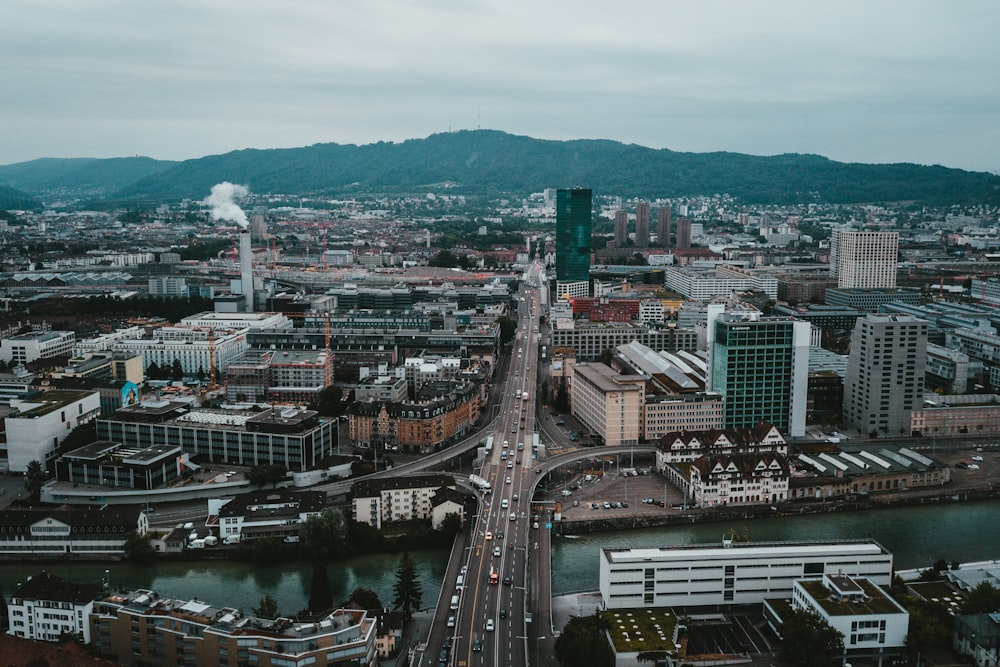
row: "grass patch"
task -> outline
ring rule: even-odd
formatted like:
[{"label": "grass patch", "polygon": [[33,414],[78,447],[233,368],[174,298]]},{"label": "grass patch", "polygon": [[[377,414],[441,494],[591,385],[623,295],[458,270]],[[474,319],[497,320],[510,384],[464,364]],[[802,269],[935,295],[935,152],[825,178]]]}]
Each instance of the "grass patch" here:
[{"label": "grass patch", "polygon": [[601,612],[601,617],[608,625],[610,638],[617,652],[674,651],[674,631],[677,617],[668,609],[615,609]]}]

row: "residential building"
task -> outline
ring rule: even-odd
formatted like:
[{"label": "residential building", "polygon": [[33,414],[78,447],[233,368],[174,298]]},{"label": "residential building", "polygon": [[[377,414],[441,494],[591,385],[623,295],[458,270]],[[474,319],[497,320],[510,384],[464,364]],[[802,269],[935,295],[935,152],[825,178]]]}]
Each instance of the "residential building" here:
[{"label": "residential building", "polygon": [[797,437],[805,434],[810,333],[810,324],[790,318],[764,317],[753,311],[726,312],[723,304],[710,304],[707,325],[709,359],[708,390],[721,393],[725,400],[725,428],[751,428],[762,420],[772,424],[784,433]]},{"label": "residential building", "polygon": [[145,367],[155,364],[161,368],[170,368],[175,361],[179,363],[183,372],[192,376],[200,374],[207,376],[214,360],[216,369],[224,374],[229,365],[242,357],[249,350],[245,330],[237,331],[214,330],[210,328],[163,327],[153,331],[149,338],[127,339],[115,342],[114,352],[142,356]]},{"label": "residential building", "polygon": [[352,514],[355,521],[366,524],[381,530],[388,523],[430,519],[433,513],[435,495],[442,489],[457,490],[454,476],[439,474],[425,474],[411,477],[365,480],[354,483],[352,490]]},{"label": "residential building", "polygon": [[175,600],[163,597],[153,591],[141,589],[124,593],[111,593],[95,602],[91,622],[92,643],[99,653],[124,663],[160,667],[187,665],[194,667],[237,667],[250,664],[260,667],[287,667],[291,665],[308,665],[318,667],[374,667],[377,663],[375,647],[376,621],[363,610],[341,609],[326,612],[313,621],[300,623],[289,618],[265,619],[247,615],[234,608],[218,607],[196,600]]},{"label": "residential building", "polygon": [[972,657],[974,667],[990,667],[1000,664],[1000,617],[997,613],[964,614],[955,616],[954,630],[952,636],[952,647],[959,655]]},{"label": "residential building", "polygon": [[219,538],[223,541],[234,536],[242,542],[268,537],[282,539],[298,536],[301,527],[311,516],[319,516],[327,506],[326,493],[321,491],[304,491],[270,490],[240,494],[230,499],[211,501],[208,514],[218,516]]},{"label": "residential building", "polygon": [[578,363],[573,368],[571,400],[572,414],[594,433],[598,435],[606,446],[634,445],[639,442],[645,392],[645,377],[641,375],[621,375],[602,363]]},{"label": "residential building", "polygon": [[787,456],[787,445],[785,439],[775,427],[765,422],[761,422],[754,427],[742,429],[708,429],[693,431],[680,430],[665,434],[659,440],[656,455],[656,469],[662,474],[668,474],[668,469],[678,464],[691,463],[705,456],[722,456],[740,454],[776,453]]},{"label": "residential building", "polygon": [[636,204],[636,219],[635,246],[638,248],[645,248],[649,246],[650,234],[650,206],[648,202],[640,202]]},{"label": "residential building", "polygon": [[912,434],[927,437],[955,437],[967,435],[993,436],[1000,433],[1000,394],[981,394],[951,395],[930,393],[924,395],[922,405],[914,409],[911,414],[910,430]]},{"label": "residential building", "polygon": [[0,339],[0,361],[17,365],[23,365],[41,359],[46,359],[63,356],[68,357],[72,354],[75,341],[75,333],[71,331],[34,331]]},{"label": "residential building", "polygon": [[851,340],[851,348],[845,382],[843,415],[846,421],[865,434],[877,433],[910,436],[912,411],[920,407],[923,401],[927,350],[927,322],[908,315],[869,315],[857,321]]},{"label": "residential building", "polygon": [[657,228],[658,244],[664,248],[671,248],[671,209],[668,204],[659,208],[657,212]]},{"label": "residential building", "polygon": [[42,570],[38,575],[30,576],[14,590],[7,605],[9,634],[38,641],[57,642],[63,640],[65,635],[76,634],[87,644],[91,642],[90,619],[94,601],[102,594],[98,586],[67,581]]},{"label": "residential building", "polygon": [[38,461],[46,471],[57,454],[58,446],[76,427],[94,420],[100,413],[100,394],[95,391],[52,390],[28,399],[12,399],[10,407],[18,409],[18,413],[6,417],[6,450],[10,472],[24,473],[31,461]]},{"label": "residential building", "polygon": [[355,390],[355,400],[359,402],[373,401],[402,402],[407,399],[407,382],[406,378],[387,375],[371,375],[361,381]]},{"label": "residential building", "polygon": [[600,559],[600,579],[601,605],[603,609],[669,607],[680,610],[723,605],[760,604],[770,598],[791,598],[795,580],[818,580],[827,572],[867,577],[883,587],[891,584],[893,556],[874,540],[819,541],[740,543],[727,540],[720,544],[698,544],[643,548],[602,547]]},{"label": "residential building", "polygon": [[614,245],[617,247],[623,247],[626,243],[628,239],[628,212],[621,210],[615,212],[614,221]]},{"label": "residential building", "polygon": [[830,274],[838,278],[838,288],[847,289],[894,288],[896,285],[899,233],[894,231],[868,231],[834,230],[831,235],[830,244]]},{"label": "residential building", "polygon": [[466,518],[465,505],[469,497],[458,490],[450,487],[441,487],[435,491],[431,499],[431,525],[433,529],[440,530],[444,525],[449,515],[456,515],[463,526]]},{"label": "residential building", "polygon": [[785,500],[788,496],[790,470],[785,457],[775,453],[710,455],[699,458],[690,465],[688,482],[680,487],[695,507],[704,508],[737,505],[774,505]]},{"label": "residential building", "polygon": [[42,509],[0,510],[0,554],[14,555],[23,558],[33,556],[92,559],[96,557],[113,556],[120,557],[124,555],[125,544],[129,534],[143,535],[150,530],[147,515],[138,507],[119,505],[111,505],[103,509]]},{"label": "residential building", "polygon": [[676,241],[673,247],[680,250],[686,250],[691,249],[692,235],[692,220],[685,218],[679,218],[676,223]]}]

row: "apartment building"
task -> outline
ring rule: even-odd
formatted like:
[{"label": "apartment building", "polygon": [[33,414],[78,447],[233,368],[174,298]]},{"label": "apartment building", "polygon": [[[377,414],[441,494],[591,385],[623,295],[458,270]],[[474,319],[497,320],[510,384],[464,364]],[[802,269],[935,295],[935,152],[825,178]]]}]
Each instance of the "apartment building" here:
[{"label": "apartment building", "polygon": [[572,391],[572,414],[601,438],[606,446],[634,445],[639,442],[645,394],[645,377],[640,375],[621,375],[602,363],[579,363],[573,366]]},{"label": "apartment building", "polygon": [[385,523],[430,519],[433,512],[435,494],[441,489],[457,489],[454,477],[447,475],[434,474],[417,476],[410,478],[398,478],[367,480],[355,483],[352,489],[352,513],[355,521],[368,524],[377,529],[381,529]]},{"label": "apartment building", "polygon": [[81,637],[84,643],[90,643],[91,638],[89,618],[94,602],[101,595],[99,586],[66,581],[43,570],[39,574],[31,576],[14,590],[7,605],[9,634],[38,641],[57,642],[66,634],[75,634]]}]

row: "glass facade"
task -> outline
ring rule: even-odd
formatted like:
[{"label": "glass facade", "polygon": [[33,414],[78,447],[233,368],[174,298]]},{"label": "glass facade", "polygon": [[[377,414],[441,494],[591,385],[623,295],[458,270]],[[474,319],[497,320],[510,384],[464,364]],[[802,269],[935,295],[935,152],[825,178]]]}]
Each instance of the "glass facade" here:
[{"label": "glass facade", "polygon": [[560,281],[589,281],[591,245],[592,193],[590,189],[573,188],[557,190],[556,213],[556,278]]},{"label": "glass facade", "polygon": [[712,389],[725,395],[725,411],[724,424],[726,428],[751,428],[761,420],[766,420],[783,432],[789,431],[789,406],[793,389],[793,350],[794,330],[791,321],[729,322],[720,319],[716,324],[713,354]]}]

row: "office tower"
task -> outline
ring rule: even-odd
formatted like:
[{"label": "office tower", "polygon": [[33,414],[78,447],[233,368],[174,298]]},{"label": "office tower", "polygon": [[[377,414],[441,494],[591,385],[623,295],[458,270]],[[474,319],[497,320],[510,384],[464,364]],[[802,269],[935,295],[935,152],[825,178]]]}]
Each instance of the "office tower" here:
[{"label": "office tower", "polygon": [[830,257],[830,274],[838,278],[838,288],[891,288],[896,286],[896,273],[898,258],[898,232],[874,232],[843,230],[836,230],[831,234]]},{"label": "office tower", "polygon": [[615,212],[614,223],[614,243],[616,247],[623,247],[628,239],[628,213],[620,210]]},{"label": "office tower", "polygon": [[864,434],[879,433],[894,436],[910,436],[911,412],[923,405],[927,344],[927,322],[911,315],[893,314],[868,314],[865,318],[857,320],[852,336],[845,382],[843,414],[845,420]]},{"label": "office tower", "polygon": [[708,390],[721,393],[725,402],[724,428],[750,428],[762,420],[768,421],[784,433],[794,437],[804,435],[805,427],[810,327],[810,323],[789,318],[761,317],[758,311],[725,312],[723,304],[710,304],[708,315],[708,347],[709,357]]},{"label": "office tower", "polygon": [[671,220],[671,210],[669,206],[665,206],[658,209],[657,222],[658,243],[662,248],[670,248]]},{"label": "office tower", "polygon": [[573,296],[589,296],[589,280],[591,244],[592,194],[591,189],[575,188],[573,189],[558,189],[557,194],[556,217],[556,265],[557,297],[566,294]]},{"label": "office tower", "polygon": [[635,245],[640,248],[645,248],[649,246],[649,221],[650,207],[647,202],[641,202],[636,205],[636,222]]},{"label": "office tower", "polygon": [[691,249],[691,232],[692,222],[690,219],[682,218],[676,222],[676,242],[675,247],[678,249]]}]

